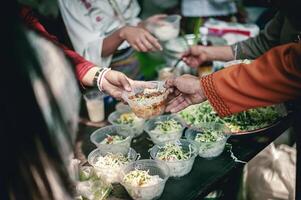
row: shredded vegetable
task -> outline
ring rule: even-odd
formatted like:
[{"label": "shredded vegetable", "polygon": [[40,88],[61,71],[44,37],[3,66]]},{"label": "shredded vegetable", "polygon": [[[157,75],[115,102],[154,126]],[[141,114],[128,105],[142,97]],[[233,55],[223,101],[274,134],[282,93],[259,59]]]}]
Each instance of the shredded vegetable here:
[{"label": "shredded vegetable", "polygon": [[191,145],[190,147],[189,145],[189,151],[185,151],[182,147],[181,145],[174,143],[167,143],[159,150],[156,156],[161,160],[168,161],[185,160],[189,159],[192,155]]},{"label": "shredded vegetable", "polygon": [[110,167],[111,168],[119,168],[124,165],[128,163],[129,163],[129,159],[123,155],[119,153],[115,154],[109,153],[108,154],[104,156],[100,156],[98,157],[96,163],[95,161],[95,166],[102,168]]},{"label": "shredded vegetable", "polygon": [[182,127],[180,123],[173,119],[171,119],[166,121],[160,122],[156,122],[156,126],[155,129],[152,130],[156,132],[168,133],[172,132],[179,131]]},{"label": "shredded vegetable", "polygon": [[214,142],[219,141],[224,139],[224,136],[222,132],[221,131],[211,130],[206,130],[201,133],[197,133],[196,138],[195,136],[195,141],[200,142]]},{"label": "shredded vegetable", "polygon": [[163,180],[157,175],[152,176],[152,175],[149,174],[149,171],[135,169],[124,176],[123,181],[126,183],[131,185],[135,187],[142,187],[149,186],[157,184]]},{"label": "shredded vegetable", "polygon": [[271,124],[281,117],[280,113],[275,106],[264,107],[253,109],[248,110],[225,118],[220,118],[209,103],[208,101],[207,101],[200,104],[194,105],[187,108],[180,112],[179,115],[189,124],[193,125],[197,125],[203,123],[210,123],[212,122],[224,124],[229,127],[232,132],[246,131],[250,131],[265,127]]},{"label": "shredded vegetable", "polygon": [[107,136],[103,141],[102,139],[101,144],[116,144],[121,142],[125,140],[126,138],[122,136],[118,135],[107,135]]}]

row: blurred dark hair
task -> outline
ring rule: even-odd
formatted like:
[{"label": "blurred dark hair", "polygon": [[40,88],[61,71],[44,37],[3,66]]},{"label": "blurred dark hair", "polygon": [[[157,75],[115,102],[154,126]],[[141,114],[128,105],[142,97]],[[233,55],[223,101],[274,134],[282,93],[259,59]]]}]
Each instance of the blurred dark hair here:
[{"label": "blurred dark hair", "polygon": [[301,29],[301,11],[300,13],[301,5],[301,1],[299,0],[268,0],[269,4],[270,2],[271,7],[278,9],[281,13],[285,15],[289,20],[297,29]]},{"label": "blurred dark hair", "polygon": [[[5,5],[5,17],[1,16],[1,23],[5,28],[1,30],[1,45],[2,49],[1,54],[3,57],[1,64],[4,67],[0,81],[1,93],[0,103],[1,111],[0,123],[1,141],[0,145],[2,166],[1,177],[1,199],[28,199],[32,200],[57,199],[56,196],[61,195],[59,199],[70,199],[71,195],[70,188],[70,183],[68,173],[55,141],[56,134],[55,127],[49,127],[46,122],[37,101],[29,75],[32,71],[43,80],[49,95],[53,96],[41,72],[41,68],[25,35],[24,27],[21,24],[18,15],[18,7],[15,1],[8,1]],[[58,123],[61,115],[57,105],[54,101],[50,111],[58,118]],[[67,134],[67,128],[64,124],[56,124],[65,130],[65,134]]]},{"label": "blurred dark hair", "polygon": [[301,29],[301,1],[299,0],[278,0],[277,3],[277,7],[278,5],[279,9],[289,20],[296,28]]}]

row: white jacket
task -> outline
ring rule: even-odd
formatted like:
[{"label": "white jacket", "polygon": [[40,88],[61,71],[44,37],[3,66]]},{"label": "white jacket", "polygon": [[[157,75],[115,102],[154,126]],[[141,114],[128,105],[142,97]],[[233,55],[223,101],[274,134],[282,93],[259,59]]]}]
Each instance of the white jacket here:
[{"label": "white jacket", "polygon": [[232,0],[183,0],[182,3],[181,7],[182,13],[185,17],[201,17],[220,16],[232,14],[237,12],[235,4],[236,3]]},{"label": "white jacket", "polygon": [[[126,24],[133,25],[137,25],[140,20],[137,16],[140,12],[140,8],[137,0],[58,0],[60,11],[73,46],[77,52],[88,60],[98,65],[105,67],[109,66],[112,56],[105,58],[101,57],[103,39]],[[116,3],[123,17],[119,16],[112,6]],[[129,46],[128,42],[123,42],[119,49],[125,48]],[[113,1],[113,4],[109,3]]]}]

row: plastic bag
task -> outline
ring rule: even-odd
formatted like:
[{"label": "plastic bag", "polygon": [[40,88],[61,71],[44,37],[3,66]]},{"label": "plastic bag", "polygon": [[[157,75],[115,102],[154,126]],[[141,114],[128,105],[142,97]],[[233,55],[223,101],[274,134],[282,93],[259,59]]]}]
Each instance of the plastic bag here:
[{"label": "plastic bag", "polygon": [[250,161],[246,167],[246,183],[247,193],[248,199],[255,200],[281,199],[290,200],[295,200],[295,189],[296,167],[296,149],[292,147],[285,145],[281,145],[276,148],[273,143],[265,149],[253,159]]}]

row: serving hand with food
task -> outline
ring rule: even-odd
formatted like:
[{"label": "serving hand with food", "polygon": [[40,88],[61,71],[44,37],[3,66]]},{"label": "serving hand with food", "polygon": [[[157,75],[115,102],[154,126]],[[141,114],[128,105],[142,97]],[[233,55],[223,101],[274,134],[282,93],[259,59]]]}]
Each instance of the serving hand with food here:
[{"label": "serving hand with food", "polygon": [[166,82],[166,87],[170,87],[174,88],[174,92],[169,95],[169,99],[170,99],[166,108],[166,111],[169,112],[175,113],[189,106],[189,105],[196,104],[202,102],[206,100],[206,97],[201,87],[200,81],[198,77],[190,75],[182,75],[182,76],[172,79],[168,79]]}]

